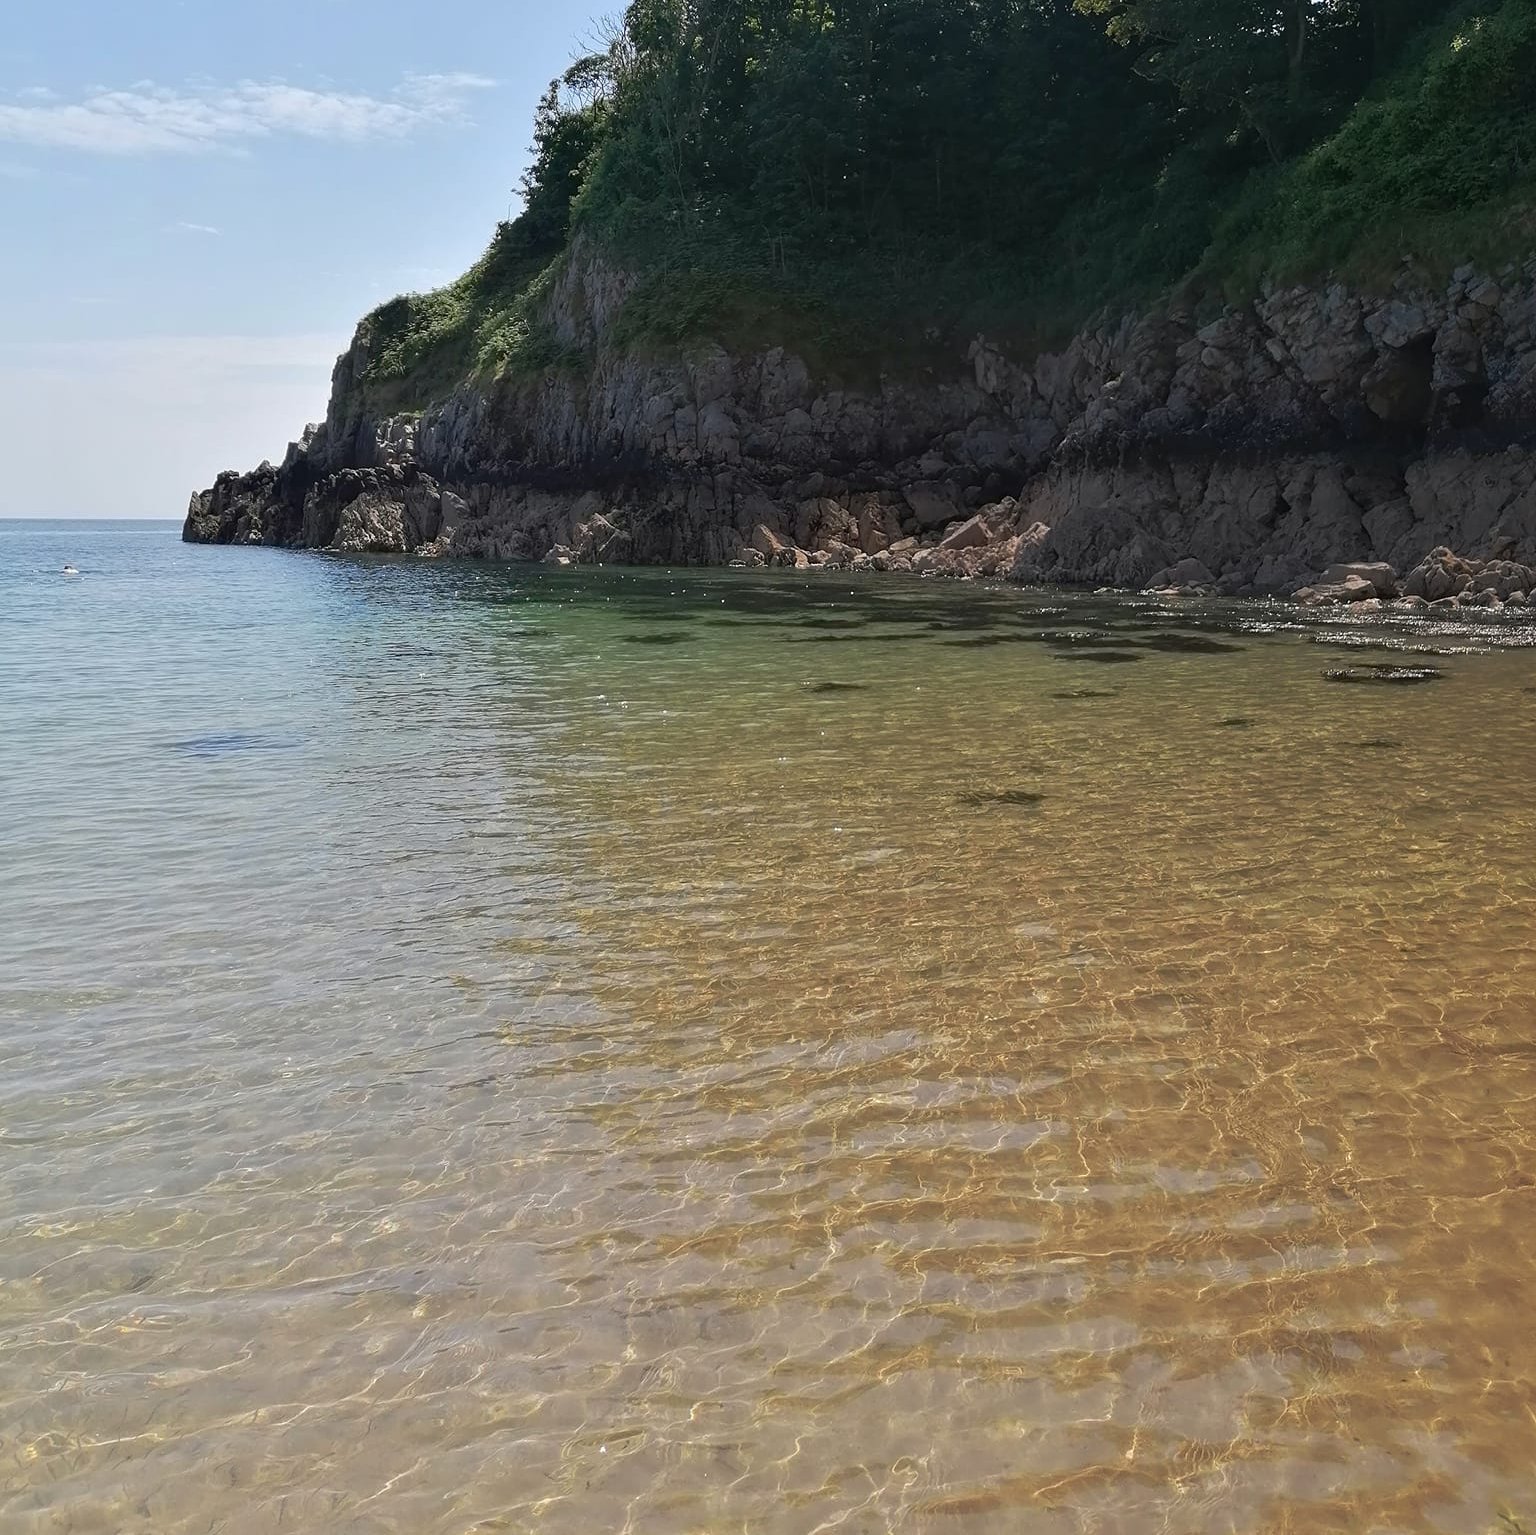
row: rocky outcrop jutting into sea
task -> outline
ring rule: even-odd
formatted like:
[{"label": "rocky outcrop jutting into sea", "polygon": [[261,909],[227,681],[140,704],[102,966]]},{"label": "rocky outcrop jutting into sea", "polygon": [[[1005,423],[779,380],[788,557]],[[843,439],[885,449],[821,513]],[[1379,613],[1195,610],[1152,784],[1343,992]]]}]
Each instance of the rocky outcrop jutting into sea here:
[{"label": "rocky outcrop jutting into sea", "polygon": [[1339,285],[1282,288],[1204,319],[1175,306],[1086,328],[1061,351],[1021,360],[980,336],[951,376],[889,378],[861,390],[818,383],[801,360],[780,348],[739,356],[706,342],[670,360],[617,346],[610,337],[630,279],[588,246],[577,244],[548,299],[551,328],[584,364],[464,387],[419,415],[372,416],[364,407],[367,327],[337,363],[327,419],[291,446],[282,464],[224,476],[192,499],[183,536],[189,541],[564,561],[841,565],[1124,587],[1165,584],[1180,562],[1193,560],[1220,593],[1290,591],[1337,562],[1385,562],[1405,571],[1442,544],[1471,555],[1536,553],[1536,357],[1536,263],[1495,276],[1464,267],[1441,287],[1406,272],[1388,295],[1368,296]]}]

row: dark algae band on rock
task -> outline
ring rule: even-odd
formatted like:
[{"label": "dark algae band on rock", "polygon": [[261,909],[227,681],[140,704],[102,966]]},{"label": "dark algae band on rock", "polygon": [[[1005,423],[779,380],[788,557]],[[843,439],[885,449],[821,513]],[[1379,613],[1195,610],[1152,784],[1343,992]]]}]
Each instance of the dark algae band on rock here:
[{"label": "dark algae band on rock", "polygon": [[[1479,560],[1536,557],[1536,282],[1528,172],[1536,139],[1536,18],[1526,0],[1319,6],[1290,50],[1285,14],[1183,1],[998,8],[986,30],[953,5],[872,0],[862,32],[844,9],[695,4],[631,8],[607,49],[574,65],[541,104],[523,209],[464,278],[433,294],[403,295],[366,317],[336,368],[328,412],[277,464],[225,475],[191,500],[188,541],[573,563],[826,567],[1229,595],[1307,591],[1309,600],[1396,601],[1380,589],[1442,547]],[[829,102],[845,132],[823,133]]]}]

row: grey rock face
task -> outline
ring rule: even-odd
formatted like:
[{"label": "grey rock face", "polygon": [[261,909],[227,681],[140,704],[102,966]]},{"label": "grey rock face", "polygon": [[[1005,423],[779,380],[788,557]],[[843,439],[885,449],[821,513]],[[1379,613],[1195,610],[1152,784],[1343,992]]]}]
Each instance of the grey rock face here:
[{"label": "grey rock face", "polygon": [[[366,333],[337,361],[327,419],[291,446],[281,466],[225,476],[192,499],[184,531],[187,540],[511,558],[718,564],[749,561],[915,568],[1101,586],[1208,585],[1225,592],[1284,591],[1361,579],[1383,600],[1397,589],[1362,569],[1326,580],[1331,564],[1413,568],[1433,546],[1536,557],[1536,461],[1521,444],[1536,431],[1536,265],[1491,276],[1463,269],[1443,288],[1404,277],[1390,294],[1369,297],[1339,286],[1279,288],[1201,321],[1177,308],[1087,326],[1064,350],[1025,361],[978,337],[950,375],[852,388],[814,379],[802,361],[778,347],[743,357],[706,343],[672,359],[640,356],[609,339],[633,279],[581,245],[551,284],[547,320],[589,366],[464,388],[418,416],[373,417],[365,407]],[[1431,572],[1418,595],[1432,601],[1458,594]],[[1192,561],[1205,571],[1199,581],[1173,581],[1170,572]]]}]

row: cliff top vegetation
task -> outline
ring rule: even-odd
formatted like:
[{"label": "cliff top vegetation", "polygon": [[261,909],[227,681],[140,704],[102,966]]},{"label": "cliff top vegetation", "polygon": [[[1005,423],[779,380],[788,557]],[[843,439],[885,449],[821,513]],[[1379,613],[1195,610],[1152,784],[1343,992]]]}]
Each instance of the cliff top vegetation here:
[{"label": "cliff top vegetation", "polygon": [[1024,344],[1056,341],[1103,306],[1132,307],[1179,287],[1195,305],[1252,292],[1264,279],[1310,279],[1331,271],[1370,285],[1386,282],[1409,259],[1427,267],[1526,256],[1536,157],[1536,3],[1528,0],[696,0],[635,0],[598,46],[550,86],[537,111],[521,216],[499,227],[483,260],[447,289],[396,299],[371,315],[371,387],[401,406],[439,397],[470,371],[538,368],[566,361],[539,322],[544,284],[575,237],[587,236],[642,276],[618,323],[632,344],[673,347],[705,333],[735,344],[781,341],[842,370],[919,361],[925,349],[986,329]]}]

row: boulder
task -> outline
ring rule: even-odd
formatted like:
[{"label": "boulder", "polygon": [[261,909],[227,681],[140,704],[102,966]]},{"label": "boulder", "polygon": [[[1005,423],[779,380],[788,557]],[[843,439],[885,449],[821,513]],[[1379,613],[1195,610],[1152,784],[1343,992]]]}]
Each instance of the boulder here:
[{"label": "boulder", "polygon": [[629,533],[619,528],[604,515],[599,512],[577,528],[574,546],[575,556],[585,563],[607,564],[624,562],[629,558],[632,542]]},{"label": "boulder", "polygon": [[1497,602],[1503,602],[1518,592],[1528,597],[1536,584],[1536,569],[1514,560],[1499,558],[1481,560],[1459,557],[1446,547],[1437,547],[1403,580],[1403,590],[1406,595],[1422,596],[1431,602],[1458,595],[1469,601],[1477,597],[1477,605],[1483,605],[1482,596],[1490,596]]},{"label": "boulder", "polygon": [[765,524],[760,523],[754,528],[751,538],[751,547],[759,552],[770,562],[776,562],[789,552],[790,546]]},{"label": "boulder", "polygon": [[1307,606],[1360,603],[1377,598],[1376,588],[1371,582],[1357,576],[1350,576],[1336,583],[1322,583],[1301,588],[1294,593],[1295,600]]},{"label": "boulder", "polygon": [[1157,572],[1145,583],[1144,590],[1153,591],[1213,586],[1217,579],[1202,562],[1193,558],[1185,558]]},{"label": "boulder", "polygon": [[943,550],[957,552],[989,544],[991,536],[984,520],[979,516],[973,516],[949,531],[938,546]]},{"label": "boulder", "polygon": [[1350,562],[1333,564],[1327,567],[1321,578],[1321,585],[1339,585],[1353,578],[1364,580],[1372,586],[1374,595],[1385,598],[1398,596],[1398,585],[1396,573],[1390,564],[1383,562]]}]

